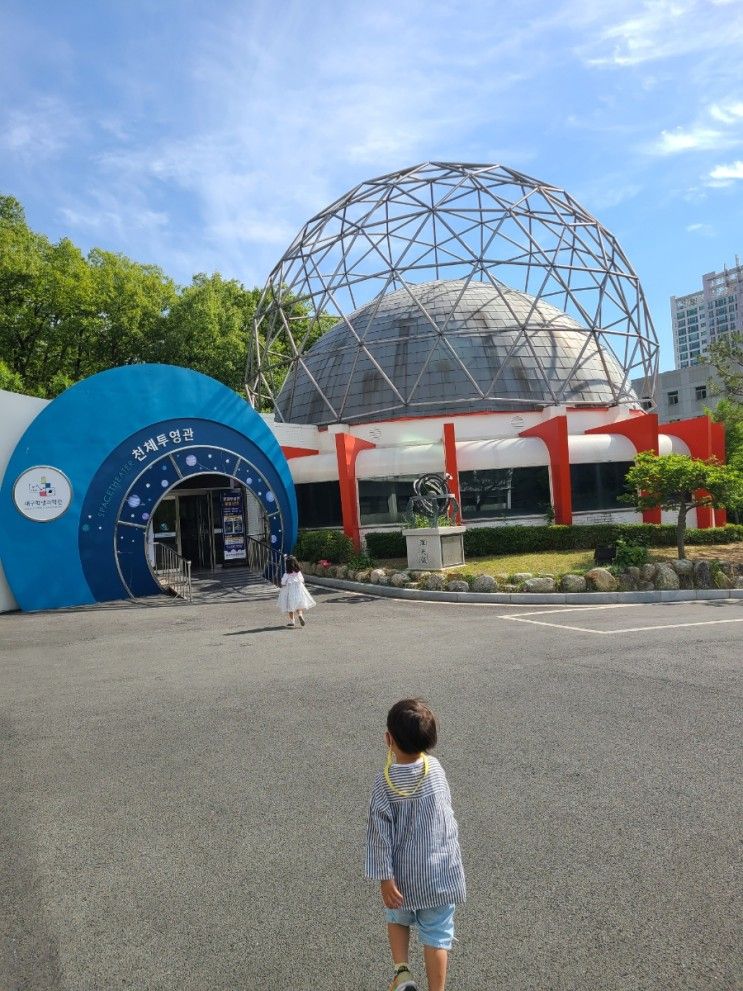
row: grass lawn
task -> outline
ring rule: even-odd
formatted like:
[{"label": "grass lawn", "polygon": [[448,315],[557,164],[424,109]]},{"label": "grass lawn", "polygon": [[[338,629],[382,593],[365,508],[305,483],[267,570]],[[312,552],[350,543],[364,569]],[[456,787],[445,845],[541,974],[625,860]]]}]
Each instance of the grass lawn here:
[{"label": "grass lawn", "polygon": [[[550,551],[466,559],[466,563],[462,568],[452,569],[447,573],[452,575],[458,572],[497,575],[512,575],[518,572],[544,573],[557,576],[569,573],[582,573],[593,567],[593,550],[574,551]],[[687,558],[718,558],[724,561],[743,562],[743,542],[725,545],[686,546]],[[650,548],[649,560],[656,561],[677,557],[676,549],[672,547]],[[380,566],[405,568],[408,564],[404,558],[378,561]]]}]

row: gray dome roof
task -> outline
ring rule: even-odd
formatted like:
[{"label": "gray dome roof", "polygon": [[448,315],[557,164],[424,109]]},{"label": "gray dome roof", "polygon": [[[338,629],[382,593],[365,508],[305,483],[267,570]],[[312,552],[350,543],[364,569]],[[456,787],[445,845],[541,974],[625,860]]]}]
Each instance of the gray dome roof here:
[{"label": "gray dome roof", "polygon": [[425,415],[447,415],[469,412],[516,411],[556,404],[593,406],[637,401],[624,369],[612,354],[599,346],[596,335],[549,303],[505,286],[488,283],[439,280],[398,289],[365,305],[327,331],[307,352],[297,357],[276,399],[277,416],[287,422],[321,424],[336,422],[357,423]]}]

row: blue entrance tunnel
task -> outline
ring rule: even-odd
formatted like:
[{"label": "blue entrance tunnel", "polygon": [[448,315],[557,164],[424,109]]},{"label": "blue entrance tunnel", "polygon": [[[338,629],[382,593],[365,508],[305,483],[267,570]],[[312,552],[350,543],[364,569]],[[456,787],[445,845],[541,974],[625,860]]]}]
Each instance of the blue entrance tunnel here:
[{"label": "blue entrance tunnel", "polygon": [[[216,473],[235,478],[255,495],[265,511],[271,547],[284,554],[291,551],[297,536],[297,500],[288,466],[279,444],[260,416],[232,390],[201,373],[166,365],[134,365],[106,371],[76,384],[47,406],[28,427],[11,457],[0,494],[0,553],[9,585],[22,609],[32,611],[156,594],[161,591],[148,566],[146,540],[148,522],[157,504],[169,490],[194,474]],[[29,517],[22,498],[25,480],[35,478],[34,469],[40,477],[67,478],[69,505],[58,516],[46,520]]]}]

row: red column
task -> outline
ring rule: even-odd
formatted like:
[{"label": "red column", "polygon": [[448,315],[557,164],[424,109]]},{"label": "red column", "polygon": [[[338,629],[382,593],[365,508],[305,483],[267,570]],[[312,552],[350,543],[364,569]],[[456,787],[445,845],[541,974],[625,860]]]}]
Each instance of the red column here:
[{"label": "red column", "polygon": [[[688,447],[692,458],[703,460],[707,460],[714,456],[724,462],[724,427],[722,434],[722,445],[720,458],[720,433],[712,428],[715,426],[707,415],[693,418],[661,425],[661,431],[670,436],[675,436],[682,440]],[[697,507],[697,528],[704,529],[712,527],[715,523],[715,511],[710,507]],[[693,495],[708,495],[704,490],[700,490]]]},{"label": "red column", "polygon": [[[453,494],[459,506],[461,507],[461,500],[456,446],[455,427],[453,423],[444,423],[443,430],[444,460],[446,473],[451,476],[448,482],[449,491]],[[462,522],[461,508],[456,515],[455,523],[460,526]]]},{"label": "red column", "polygon": [[519,437],[536,437],[544,442],[548,450],[555,516],[555,524],[572,525],[572,498],[568,441],[567,416],[559,415],[542,422],[519,433]]},{"label": "red column", "polygon": [[358,454],[362,450],[375,447],[375,444],[345,433],[338,433],[336,437],[336,447],[343,525],[344,532],[352,539],[357,550],[361,548],[359,514],[355,467]]},{"label": "red column", "polygon": [[[635,415],[628,419],[586,430],[584,434],[612,434],[626,437],[635,447],[637,453],[648,451],[658,455],[659,451],[658,436],[659,432],[658,417],[656,413],[642,413],[638,411]],[[657,524],[661,523],[661,508],[653,508],[642,511],[643,522]]]}]

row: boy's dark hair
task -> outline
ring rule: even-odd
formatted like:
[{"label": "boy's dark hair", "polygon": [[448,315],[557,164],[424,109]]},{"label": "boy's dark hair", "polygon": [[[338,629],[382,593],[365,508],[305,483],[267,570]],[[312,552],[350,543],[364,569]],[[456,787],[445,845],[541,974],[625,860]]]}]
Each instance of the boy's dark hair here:
[{"label": "boy's dark hair", "polygon": [[404,699],[397,702],[389,711],[387,718],[387,728],[400,750],[407,754],[414,754],[429,750],[435,746],[437,741],[437,722],[433,713],[422,699]]},{"label": "boy's dark hair", "polygon": [[298,573],[301,569],[299,563],[296,557],[292,555],[287,555],[285,563],[285,569],[287,573]]}]

